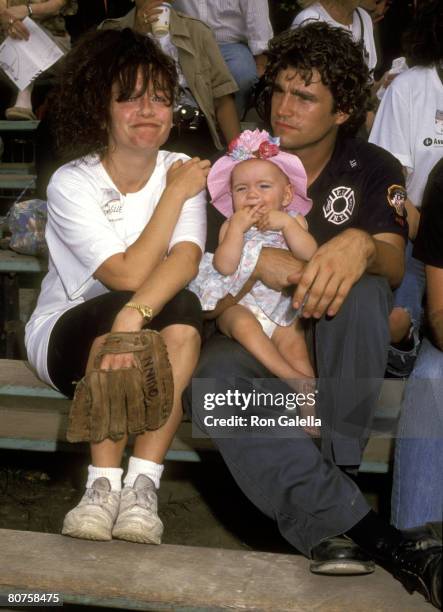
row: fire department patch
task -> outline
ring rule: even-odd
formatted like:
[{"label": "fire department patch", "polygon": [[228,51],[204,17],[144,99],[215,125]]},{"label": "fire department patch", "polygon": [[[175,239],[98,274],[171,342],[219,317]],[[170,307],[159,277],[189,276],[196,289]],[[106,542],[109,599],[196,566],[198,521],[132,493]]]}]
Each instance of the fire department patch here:
[{"label": "fire department patch", "polygon": [[398,216],[403,218],[406,216],[405,205],[407,194],[405,188],[402,186],[393,184],[389,187],[387,191],[387,200],[390,206],[394,208],[395,211]]}]

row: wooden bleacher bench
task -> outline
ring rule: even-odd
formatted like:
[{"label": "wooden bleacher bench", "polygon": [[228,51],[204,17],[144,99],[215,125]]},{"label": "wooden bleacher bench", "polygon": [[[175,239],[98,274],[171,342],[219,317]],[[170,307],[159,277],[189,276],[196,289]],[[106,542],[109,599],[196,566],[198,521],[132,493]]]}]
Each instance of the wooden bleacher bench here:
[{"label": "wooden bleacher bench", "polygon": [[[47,451],[86,448],[86,445],[70,444],[66,441],[66,430],[70,401],[37,378],[25,361],[1,359],[0,364],[0,448]],[[380,473],[388,473],[392,450],[392,437],[399,411],[403,386],[402,381],[392,381],[388,380],[384,383],[375,420],[376,433],[372,436],[365,451],[361,471],[365,472]],[[167,456],[168,460],[193,461],[200,461],[199,451],[211,450],[213,446],[209,439],[192,437],[192,423],[184,421],[181,425]]]},{"label": "wooden bleacher bench", "polygon": [[[60,535],[0,529],[0,548],[2,552],[2,570],[0,574],[0,595],[31,592],[58,593],[63,599],[64,604],[76,604],[124,610],[149,610],[175,612],[243,611],[266,612],[304,612],[314,610],[333,612],[348,610],[363,612],[370,610],[397,612],[425,612],[430,607],[419,594],[409,595],[402,585],[381,568],[369,576],[336,577],[315,575],[308,572],[309,561],[300,555],[282,554],[173,545],[149,546],[114,540],[109,542],[97,542],[68,538]],[[42,608],[53,610],[60,608]]]},{"label": "wooden bleacher bench", "polygon": [[47,268],[47,260],[28,255],[23,255],[9,249],[0,249],[0,273],[37,273],[46,272]]},{"label": "wooden bleacher bench", "polygon": [[38,126],[40,122],[39,120],[26,120],[18,121],[4,120],[0,120],[0,133],[5,132],[31,132],[35,131]]}]

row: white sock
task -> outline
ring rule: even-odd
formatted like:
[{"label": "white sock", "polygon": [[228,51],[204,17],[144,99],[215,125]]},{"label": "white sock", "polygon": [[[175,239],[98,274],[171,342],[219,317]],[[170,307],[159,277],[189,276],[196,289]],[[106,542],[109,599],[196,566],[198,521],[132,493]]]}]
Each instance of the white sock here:
[{"label": "white sock", "polygon": [[164,466],[149,460],[142,459],[132,456],[129,458],[128,471],[123,481],[124,486],[128,486],[133,487],[135,480],[139,474],[143,474],[149,477],[154,483],[156,489],[159,489],[161,476],[164,469]]},{"label": "white sock", "polygon": [[30,109],[32,110],[31,93],[32,95],[33,85],[30,85],[23,90],[24,91],[19,91],[14,106]]},{"label": "white sock", "polygon": [[86,488],[91,488],[94,481],[98,478],[103,477],[107,478],[110,482],[111,486],[111,490],[116,491],[121,491],[122,486],[121,484],[121,480],[123,472],[122,468],[102,467],[96,467],[90,464],[88,467],[88,480],[87,478]]}]

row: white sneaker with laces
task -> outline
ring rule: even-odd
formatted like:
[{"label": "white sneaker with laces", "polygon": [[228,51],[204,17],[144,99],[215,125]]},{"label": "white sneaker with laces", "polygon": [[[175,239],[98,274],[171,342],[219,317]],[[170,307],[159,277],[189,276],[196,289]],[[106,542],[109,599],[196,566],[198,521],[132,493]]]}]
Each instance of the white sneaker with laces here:
[{"label": "white sneaker with laces", "polygon": [[158,503],[154,484],[150,478],[143,474],[139,474],[136,479],[132,487],[126,486],[122,489],[118,516],[111,534],[115,538],[139,543],[152,544],[160,544],[163,531],[163,525],[157,513]]},{"label": "white sneaker with laces", "polygon": [[77,506],[70,511],[65,517],[61,534],[73,537],[92,540],[101,540],[106,541],[112,539],[112,528],[115,522],[118,512],[120,500],[120,491],[112,491],[110,481],[104,477],[99,477],[93,483],[91,488],[87,488],[85,493]]}]

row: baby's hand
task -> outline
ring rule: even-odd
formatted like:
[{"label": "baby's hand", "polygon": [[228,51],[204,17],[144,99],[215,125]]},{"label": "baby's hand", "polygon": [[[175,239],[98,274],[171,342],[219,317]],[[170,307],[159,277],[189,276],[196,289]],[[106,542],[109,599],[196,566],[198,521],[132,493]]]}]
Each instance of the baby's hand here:
[{"label": "baby's hand", "polygon": [[247,206],[238,211],[234,213],[229,223],[234,226],[244,233],[250,229],[253,225],[257,223],[261,216],[260,207],[259,205],[255,206]]},{"label": "baby's hand", "polygon": [[260,231],[265,231],[269,230],[280,231],[284,230],[287,225],[293,220],[286,212],[274,210],[270,210],[262,215],[256,224]]}]

